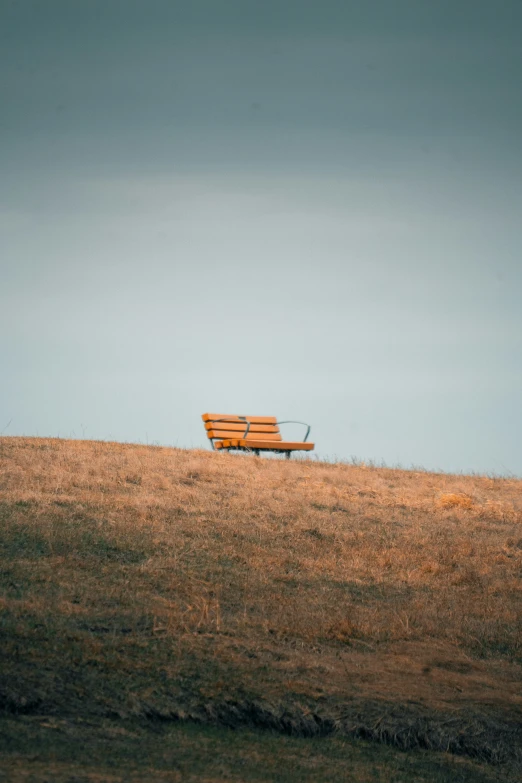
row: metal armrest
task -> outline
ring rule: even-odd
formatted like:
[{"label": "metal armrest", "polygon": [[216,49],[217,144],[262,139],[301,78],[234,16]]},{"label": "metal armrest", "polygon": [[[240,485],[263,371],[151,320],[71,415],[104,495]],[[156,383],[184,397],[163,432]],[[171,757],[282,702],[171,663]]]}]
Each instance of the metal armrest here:
[{"label": "metal armrest", "polygon": [[307,427],[306,435],[305,436],[303,442],[306,442],[310,432],[311,428],[311,426],[306,423],[298,421],[288,420],[289,421],[277,422],[278,425],[282,424],[291,423],[295,423],[300,424]]}]

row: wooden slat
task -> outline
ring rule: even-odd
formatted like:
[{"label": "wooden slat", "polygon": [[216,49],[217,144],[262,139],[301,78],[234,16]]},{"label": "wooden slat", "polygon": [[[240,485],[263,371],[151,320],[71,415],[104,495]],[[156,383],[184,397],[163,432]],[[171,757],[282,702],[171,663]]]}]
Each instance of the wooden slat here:
[{"label": "wooden slat", "polygon": [[269,444],[266,440],[244,439],[230,438],[218,442],[219,446],[215,443],[218,448],[231,448],[246,447],[250,449],[281,450],[314,450],[314,443],[305,442],[273,441]]},{"label": "wooden slat", "polygon": [[207,434],[208,438],[217,438],[221,439],[242,437],[243,439],[252,440],[281,441],[281,435],[278,433],[249,433],[243,438],[243,433],[239,433],[235,431],[219,430],[207,430]]},{"label": "wooden slat", "polygon": [[[204,426],[208,430],[226,430],[241,434],[245,432],[247,425],[245,422],[238,423],[222,422],[205,422]],[[277,425],[269,424],[250,424],[249,433],[279,433],[279,428]]]},{"label": "wooden slat", "polygon": [[242,418],[237,415],[233,415],[214,413],[206,413],[202,415],[203,421],[207,422],[218,419],[224,419],[228,422],[241,423],[245,417],[247,421],[253,424],[276,424],[277,420],[276,417],[257,417],[247,416]]}]

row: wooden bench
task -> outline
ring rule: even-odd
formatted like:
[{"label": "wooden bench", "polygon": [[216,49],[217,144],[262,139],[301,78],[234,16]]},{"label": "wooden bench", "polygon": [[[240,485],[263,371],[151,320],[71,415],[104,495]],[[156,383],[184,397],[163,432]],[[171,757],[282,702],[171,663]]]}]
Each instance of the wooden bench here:
[{"label": "wooden bench", "polygon": [[[286,454],[289,459],[292,452],[297,450],[310,451],[314,449],[314,444],[307,441],[310,430],[310,426],[302,422],[277,422],[276,417],[258,417],[204,413],[202,417],[207,435],[211,442],[212,448],[218,450],[236,450],[251,451],[258,455],[263,451],[269,451]],[[279,424],[287,424],[290,423],[303,424],[307,429],[306,434],[303,441],[283,441],[280,433]]]}]

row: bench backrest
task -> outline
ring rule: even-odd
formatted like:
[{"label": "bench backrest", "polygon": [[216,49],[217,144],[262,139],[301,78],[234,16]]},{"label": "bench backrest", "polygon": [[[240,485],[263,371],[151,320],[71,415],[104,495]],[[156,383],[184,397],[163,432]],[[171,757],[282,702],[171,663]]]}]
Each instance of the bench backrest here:
[{"label": "bench backrest", "polygon": [[264,417],[242,416],[206,413],[202,415],[208,439],[244,438],[252,440],[282,441],[276,417]]}]

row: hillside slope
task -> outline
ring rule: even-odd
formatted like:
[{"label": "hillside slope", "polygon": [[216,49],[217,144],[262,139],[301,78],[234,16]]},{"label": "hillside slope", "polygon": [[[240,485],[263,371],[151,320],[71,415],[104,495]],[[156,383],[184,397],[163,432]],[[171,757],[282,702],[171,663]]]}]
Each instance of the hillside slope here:
[{"label": "hillside slope", "polygon": [[0,707],[11,719],[31,716],[80,717],[91,720],[184,719],[217,726],[261,727],[296,737],[336,735],[377,740],[402,748],[428,747],[494,765],[516,776],[522,755],[522,481],[415,472],[108,443],[2,437],[0,441],[0,593],[1,623]]}]

